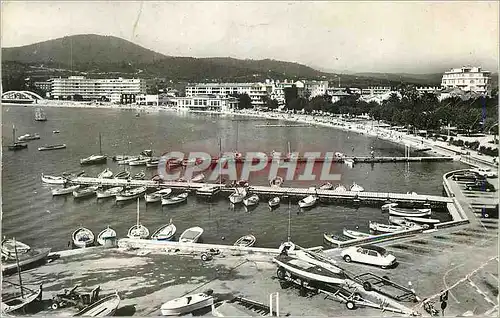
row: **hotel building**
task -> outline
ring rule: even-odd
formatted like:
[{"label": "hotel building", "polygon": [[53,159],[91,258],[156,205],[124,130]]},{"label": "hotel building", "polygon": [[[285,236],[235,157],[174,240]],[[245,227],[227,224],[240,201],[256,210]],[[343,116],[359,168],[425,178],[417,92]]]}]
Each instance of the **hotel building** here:
[{"label": "hotel building", "polygon": [[445,72],[442,78],[441,86],[446,89],[447,88],[458,88],[464,91],[470,91],[480,93],[486,93],[489,88],[491,81],[491,73],[487,71],[483,71],[480,67],[472,67],[468,66],[470,67],[455,68]]},{"label": "hotel building", "polygon": [[253,107],[259,107],[264,105],[263,98],[264,96],[268,96],[272,91],[272,85],[261,83],[196,83],[187,85],[185,89],[186,96],[190,97],[202,95],[215,95],[223,97],[227,97],[234,94],[247,94],[251,98]]},{"label": "hotel building", "polygon": [[219,95],[197,95],[193,96],[181,97],[170,98],[172,108],[175,107],[180,110],[214,111],[221,111],[223,112],[237,109],[239,102],[237,98],[233,97],[226,97]]}]

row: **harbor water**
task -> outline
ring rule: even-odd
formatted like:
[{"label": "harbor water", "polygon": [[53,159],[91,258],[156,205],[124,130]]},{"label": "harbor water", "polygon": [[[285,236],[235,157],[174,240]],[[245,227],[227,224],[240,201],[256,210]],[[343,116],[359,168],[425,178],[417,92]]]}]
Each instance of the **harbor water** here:
[{"label": "harbor water", "polygon": [[[341,152],[347,155],[368,156],[372,150],[375,156],[404,156],[404,147],[376,138],[324,127],[287,127],[283,121],[221,115],[169,112],[142,112],[138,118],[132,110],[46,107],[47,122],[34,122],[34,107],[3,105],[2,120],[3,167],[2,174],[2,233],[33,246],[50,247],[55,251],[67,248],[72,232],[81,225],[97,233],[109,225],[117,231],[119,237],[125,237],[128,230],[136,221],[136,201],[117,205],[113,199],[75,199],[71,196],[52,197],[50,189],[54,186],[41,183],[40,174],[58,175],[64,172],[79,172],[84,170],[88,176],[95,176],[108,166],[115,173],[125,168],[110,160],[113,155],[138,154],[145,149],[152,149],[156,156],[169,151],[198,151],[218,155],[220,138],[223,151],[260,151],[269,153],[273,150],[287,153],[287,142],[290,142],[292,151]],[[254,210],[248,211],[243,207],[231,208],[227,197],[209,202],[197,199],[193,193],[186,204],[163,207],[159,204],[145,204],[144,199],[140,201],[141,221],[152,232],[172,219],[180,233],[189,227],[198,226],[204,228],[203,241],[207,243],[231,244],[242,235],[251,233],[257,237],[256,247],[276,247],[287,238],[288,220],[288,205],[284,204],[272,212],[264,199]],[[405,193],[409,191],[421,194],[442,195],[442,175],[447,171],[465,168],[464,164],[457,162],[426,162],[422,163],[402,163],[356,164],[352,169],[343,164],[334,164],[331,171],[341,175],[340,183],[348,187],[355,181],[368,191]],[[323,245],[323,232],[340,233],[344,227],[367,232],[369,220],[388,223],[388,216],[376,208],[329,205],[325,204],[303,212],[294,203],[291,210],[291,236],[293,241],[303,246]],[[42,139],[30,141],[26,150],[8,152],[6,147],[12,140],[12,125],[16,126],[18,136],[28,133],[39,133]],[[99,152],[99,132],[102,136],[102,151],[109,156],[107,165],[79,166],[80,159]],[[284,186],[306,187],[320,185],[325,182],[320,180],[308,181],[286,180]],[[67,149],[39,152],[37,148],[46,144],[66,143]],[[153,168],[126,166],[133,174],[144,170],[148,179],[158,172]],[[267,175],[259,174],[249,178],[252,185],[268,185]],[[449,220],[447,213],[438,213],[432,217]]]}]

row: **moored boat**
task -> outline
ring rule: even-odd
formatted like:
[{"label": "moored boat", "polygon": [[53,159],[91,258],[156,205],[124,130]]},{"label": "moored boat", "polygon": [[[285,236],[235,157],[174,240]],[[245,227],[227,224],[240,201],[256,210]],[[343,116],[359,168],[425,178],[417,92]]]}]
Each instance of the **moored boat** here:
[{"label": "moored boat", "polygon": [[[51,250],[50,248],[42,248],[40,249],[31,249],[27,252],[23,253],[18,253],[19,265],[20,268],[29,267],[33,264],[42,262],[46,259]],[[2,251],[2,273],[8,273],[17,271],[17,263],[15,257],[15,253],[9,253],[3,250]]]},{"label": "moored boat", "polygon": [[128,179],[130,176],[130,172],[125,170],[123,171],[122,171],[118,173],[113,177],[116,179]]},{"label": "moored boat", "polygon": [[73,197],[78,198],[82,198],[91,196],[95,195],[96,191],[98,188],[98,186],[88,186],[90,187],[80,188],[73,191]]},{"label": "moored boat", "polygon": [[312,207],[317,204],[318,198],[318,197],[314,195],[309,195],[298,202],[299,207],[302,208],[308,208]]},{"label": "moored boat", "polygon": [[10,144],[8,145],[8,149],[14,151],[25,149],[29,146],[25,143],[16,141],[15,133],[16,131],[15,127],[13,124],[12,133],[12,144]]},{"label": "moored boat", "polygon": [[149,231],[145,226],[140,223],[140,201],[138,197],[137,200],[137,219],[136,224],[131,227],[128,232],[127,237],[131,238],[132,239],[146,239],[149,235]]},{"label": "moored boat", "polygon": [[97,317],[113,316],[117,309],[121,300],[117,292],[116,293],[105,297],[95,302],[84,308],[80,311],[73,316]]},{"label": "moored boat", "polygon": [[246,206],[253,206],[258,204],[259,203],[259,199],[258,195],[254,194],[247,198],[246,197],[243,201],[243,204]]},{"label": "moored boat", "polygon": [[321,190],[329,190],[333,189],[333,184],[329,183],[331,182],[327,182],[325,183],[318,188]]},{"label": "moored boat", "polygon": [[103,155],[91,155],[91,156],[81,159],[80,162],[81,165],[102,164],[107,162],[107,156]]},{"label": "moored boat", "polygon": [[280,204],[280,199],[279,197],[275,197],[271,199],[268,202],[269,207],[271,208],[275,208],[279,206]]},{"label": "moored boat", "polygon": [[348,167],[352,168],[354,165],[354,160],[352,159],[345,159],[344,162]]},{"label": "moored boat", "polygon": [[162,201],[160,200],[164,197],[166,197],[172,193],[172,189],[168,188],[164,189],[162,189],[158,191],[148,194],[145,194],[145,199],[146,203],[152,203]]},{"label": "moored boat", "polygon": [[205,231],[200,227],[191,227],[184,231],[179,238],[179,242],[190,243],[196,243],[199,239],[203,233]]},{"label": "moored boat", "polygon": [[163,316],[177,316],[185,314],[208,307],[212,306],[214,304],[214,300],[213,296],[202,293],[197,294],[188,295],[168,301],[163,304],[160,309]]},{"label": "moored boat", "polygon": [[270,184],[271,187],[281,187],[284,181],[282,177],[278,176],[277,175],[274,179],[270,180],[269,184]]},{"label": "moored boat", "polygon": [[147,187],[143,186],[145,187],[140,187],[124,190],[123,191],[116,194],[116,201],[124,201],[133,199],[138,198],[147,191]]},{"label": "moored boat", "polygon": [[20,141],[27,141],[40,139],[40,135],[37,133],[33,133],[35,134],[26,134],[18,137],[17,140]]},{"label": "moored boat", "polygon": [[30,246],[24,243],[10,239],[6,239],[4,238],[1,243],[1,251],[5,253],[14,255],[17,250],[17,253],[22,254],[29,252],[32,248]]},{"label": "moored boat", "polygon": [[62,185],[60,184],[65,184],[68,180],[67,178],[63,177],[56,176],[46,175],[42,173],[41,176],[41,178],[42,182],[50,184],[57,184]]},{"label": "moored boat", "polygon": [[404,217],[404,219],[405,219],[412,222],[423,224],[433,225],[437,224],[441,222],[439,219],[435,219],[418,217]]},{"label": "moored boat", "polygon": [[240,203],[243,202],[243,201],[247,194],[246,190],[244,189],[239,190],[238,188],[235,188],[235,192],[230,195],[229,197],[229,201],[234,204]]},{"label": "moored boat", "polygon": [[384,224],[371,221],[370,220],[369,225],[370,230],[377,232],[390,233],[391,233],[408,230],[409,228],[410,227],[400,225],[396,225]]},{"label": "moored boat", "polygon": [[100,173],[97,177],[98,178],[112,178],[113,176],[113,172],[108,168],[105,169],[105,170]]},{"label": "moored boat", "polygon": [[159,228],[151,235],[151,239],[154,240],[172,240],[176,232],[176,227],[172,222],[170,219],[170,223],[164,225]]},{"label": "moored boat", "polygon": [[82,248],[91,246],[94,244],[95,236],[92,231],[86,228],[82,227],[79,228],[73,232],[72,237],[73,244],[75,247]]},{"label": "moored boat", "polygon": [[63,195],[70,194],[74,191],[79,189],[80,187],[80,185],[75,185],[71,186],[68,187],[52,189],[51,191],[53,196]]},{"label": "moored boat", "polygon": [[186,201],[189,194],[188,192],[185,192],[178,195],[170,197],[162,197],[161,200],[161,204],[164,205],[169,205],[178,204]]},{"label": "moored boat", "polygon": [[143,171],[138,172],[140,173],[135,174],[132,178],[132,179],[137,180],[143,180],[145,177],[145,172]]},{"label": "moored boat", "polygon": [[396,208],[398,207],[389,207],[389,215],[404,217],[423,217],[431,215],[431,210],[430,208],[418,209]]},{"label": "moored boat", "polygon": [[100,245],[104,246],[107,239],[115,239],[117,235],[116,231],[108,226],[108,227],[99,233],[97,237],[97,241]]},{"label": "moored boat", "polygon": [[117,164],[120,165],[129,165],[129,163],[135,161],[139,159],[139,157],[125,157],[124,159],[118,160],[117,159]]},{"label": "moored boat", "polygon": [[152,159],[149,158],[138,158],[138,159],[130,161],[128,164],[131,166],[137,166],[144,165]]},{"label": "moored boat", "polygon": [[191,182],[199,183],[204,182],[205,178],[205,175],[202,173],[195,175],[191,180]]},{"label": "moored boat", "polygon": [[48,151],[53,150],[64,149],[66,148],[66,144],[56,144],[52,145],[45,145],[41,147],[38,148],[38,151]]},{"label": "moored boat", "polygon": [[122,191],[123,191],[123,187],[117,186],[119,187],[113,187],[106,189],[98,189],[96,192],[97,197],[98,199],[103,198],[107,198],[115,196]]},{"label": "moored boat", "polygon": [[346,192],[347,190],[342,184],[338,184],[340,185],[337,185],[333,191],[336,192]]},{"label": "moored boat", "polygon": [[388,203],[383,205],[382,204],[381,210],[384,211],[388,211],[390,207],[397,207],[398,205],[398,203]]},{"label": "moored boat", "polygon": [[239,238],[234,244],[234,246],[249,247],[253,246],[255,244],[256,240],[255,236],[250,234],[251,235],[246,235]]},{"label": "moored boat", "polygon": [[364,190],[365,189],[361,186],[355,183],[354,182],[350,188],[350,191],[353,192],[363,192]]},{"label": "moored boat", "polygon": [[345,229],[344,227],[343,231],[343,235],[344,235],[350,238],[354,239],[367,238],[373,236],[369,234],[357,231]]}]

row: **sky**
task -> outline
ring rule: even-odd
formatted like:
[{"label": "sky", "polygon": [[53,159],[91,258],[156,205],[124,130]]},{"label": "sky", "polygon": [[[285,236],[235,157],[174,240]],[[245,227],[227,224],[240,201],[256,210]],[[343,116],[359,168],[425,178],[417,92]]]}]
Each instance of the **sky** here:
[{"label": "sky", "polygon": [[463,65],[476,65],[497,72],[499,56],[499,1],[480,1],[434,2],[427,1],[361,2],[333,2],[325,1],[307,2],[265,1],[251,2],[185,1],[179,2],[87,1],[83,2],[43,1],[2,1],[1,47],[20,46],[75,34],[96,34],[117,36],[163,54],[175,56],[212,57],[228,57],[256,59],[267,58],[302,63],[322,70],[342,72],[396,72],[415,73],[440,72],[451,67],[459,67]]}]

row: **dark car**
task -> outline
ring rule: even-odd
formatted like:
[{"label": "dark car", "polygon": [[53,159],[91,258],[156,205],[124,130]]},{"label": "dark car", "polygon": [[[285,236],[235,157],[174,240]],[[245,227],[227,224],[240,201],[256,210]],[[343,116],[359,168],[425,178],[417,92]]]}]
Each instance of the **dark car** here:
[{"label": "dark car", "polygon": [[485,178],[477,173],[470,171],[466,171],[464,172],[458,172],[453,174],[452,179],[452,180],[457,181],[470,181],[475,182],[479,180],[485,180]]},{"label": "dark car", "polygon": [[482,217],[485,218],[498,218],[499,207],[498,203],[496,206],[492,207],[483,207],[481,213]]},{"label": "dark car", "polygon": [[472,184],[468,184],[464,187],[468,190],[481,191],[490,192],[494,192],[495,190],[495,186],[490,183],[486,181],[479,181]]}]

